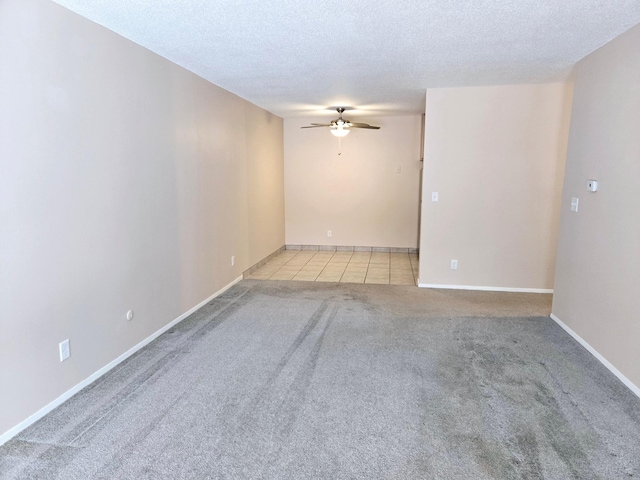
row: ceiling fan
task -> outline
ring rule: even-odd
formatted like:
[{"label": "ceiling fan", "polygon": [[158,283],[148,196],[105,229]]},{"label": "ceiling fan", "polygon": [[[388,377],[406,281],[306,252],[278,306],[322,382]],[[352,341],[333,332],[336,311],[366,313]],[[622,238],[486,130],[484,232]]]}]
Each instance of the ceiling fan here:
[{"label": "ceiling fan", "polygon": [[349,128],[380,129],[380,126],[374,126],[364,123],[357,123],[346,120],[342,118],[342,113],[346,110],[342,106],[336,109],[339,114],[339,118],[330,122],[329,124],[312,123],[308,126],[304,126],[300,128],[306,128],[329,127],[332,134],[338,137],[346,136],[350,132]]}]

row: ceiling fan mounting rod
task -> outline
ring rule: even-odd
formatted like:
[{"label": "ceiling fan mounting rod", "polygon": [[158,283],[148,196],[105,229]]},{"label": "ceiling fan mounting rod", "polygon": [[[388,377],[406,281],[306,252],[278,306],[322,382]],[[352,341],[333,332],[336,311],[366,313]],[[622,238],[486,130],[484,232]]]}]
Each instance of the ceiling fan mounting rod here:
[{"label": "ceiling fan mounting rod", "polygon": [[336,125],[339,126],[345,125],[347,127],[351,125],[347,123],[347,122],[343,120],[342,115],[346,108],[342,107],[335,108],[339,114],[339,117],[335,122]]}]

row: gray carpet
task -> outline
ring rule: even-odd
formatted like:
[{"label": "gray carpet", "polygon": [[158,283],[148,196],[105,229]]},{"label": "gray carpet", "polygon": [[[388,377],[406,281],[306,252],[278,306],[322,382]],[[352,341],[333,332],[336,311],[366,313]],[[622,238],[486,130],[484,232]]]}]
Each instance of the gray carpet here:
[{"label": "gray carpet", "polygon": [[78,479],[332,478],[475,479],[545,478],[614,479],[640,476],[640,400],[546,316],[519,316],[548,309],[548,296],[467,292],[427,291],[412,287],[288,282],[243,281],[0,448],[1,478]]}]

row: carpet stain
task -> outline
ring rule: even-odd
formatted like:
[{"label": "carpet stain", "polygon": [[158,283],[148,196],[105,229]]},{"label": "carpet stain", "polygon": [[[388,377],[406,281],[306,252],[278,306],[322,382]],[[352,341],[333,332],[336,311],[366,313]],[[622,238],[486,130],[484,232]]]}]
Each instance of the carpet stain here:
[{"label": "carpet stain", "polygon": [[[150,435],[157,434],[160,427],[163,421],[179,403],[185,399],[187,393],[183,393],[169,405],[165,407],[155,416],[147,420],[147,424],[140,428],[134,436],[126,441],[120,448],[110,454],[109,460],[105,461],[103,467],[92,477],[96,479],[107,480],[115,478],[123,478],[131,473],[125,470],[127,464],[132,460],[136,460],[138,456],[143,456],[144,452],[140,447],[144,445],[145,441]],[[152,467],[150,466],[146,468],[146,475],[154,473]]]},{"label": "carpet stain", "polygon": [[[308,320],[296,338],[278,363],[272,373],[271,373],[262,389],[263,392],[271,388],[276,378],[280,375],[282,371],[289,362],[302,343],[307,339],[310,333],[316,326],[328,308],[328,302],[322,302],[322,303]],[[258,400],[259,402],[260,397],[259,395]]]},{"label": "carpet stain", "polygon": [[571,477],[576,479],[587,478],[599,478],[592,469],[588,457],[582,448],[581,442],[573,432],[572,425],[568,420],[550,389],[540,383],[536,383],[537,391],[533,399],[543,407],[542,420],[543,432],[551,446],[562,462],[568,467]]},{"label": "carpet stain", "polygon": [[270,439],[270,458],[265,464],[263,471],[270,471],[269,478],[276,478],[278,471],[278,458],[282,450],[287,443],[290,435],[298,418],[298,413],[304,406],[306,398],[320,354],[323,341],[328,330],[338,311],[338,306],[333,306],[312,348],[279,405],[275,414],[278,421],[274,437]]},{"label": "carpet stain", "polygon": [[522,433],[516,435],[513,443],[515,447],[515,451],[518,458],[518,472],[521,478],[537,479],[544,478],[542,468],[540,462],[540,449],[534,431],[527,430]]},{"label": "carpet stain", "polygon": [[226,404],[218,419],[223,425],[221,438],[216,442],[215,450],[210,453],[214,463],[229,464],[235,463],[240,459],[252,458],[263,465],[262,469],[268,469],[276,460],[281,444],[285,441],[294,425],[299,411],[302,407],[319,357],[323,340],[327,331],[338,311],[338,307],[324,300],[303,325],[299,332],[248,404],[242,406],[236,403]]}]

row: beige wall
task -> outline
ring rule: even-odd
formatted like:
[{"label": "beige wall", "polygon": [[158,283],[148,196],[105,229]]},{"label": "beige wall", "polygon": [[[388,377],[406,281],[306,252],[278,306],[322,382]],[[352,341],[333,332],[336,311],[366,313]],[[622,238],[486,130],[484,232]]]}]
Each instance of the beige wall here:
[{"label": "beige wall", "polygon": [[[570,108],[571,86],[559,84],[433,89],[427,90],[424,167],[419,280],[421,285],[436,285],[526,289],[553,289],[558,221]],[[458,270],[450,270],[451,259],[458,259]],[[431,192],[439,192],[439,202],[431,202]]]},{"label": "beige wall", "polygon": [[[575,90],[564,188],[553,313],[603,356],[634,384],[640,388],[640,121],[640,25],[632,29],[582,60],[574,70]],[[599,180],[599,190],[595,193],[587,192],[587,179]],[[570,211],[571,197],[579,197],[579,208],[577,214]]]},{"label": "beige wall", "polygon": [[[0,435],[144,339],[241,275],[242,271],[284,244],[283,153],[282,120],[215,86],[139,46],[46,0],[4,0],[0,5],[0,261]],[[58,357],[58,342],[71,339],[71,358],[61,364]],[[127,323],[124,312],[134,309],[135,319]],[[236,255],[235,268],[229,261]]]},{"label": "beige wall", "polygon": [[[338,245],[417,248],[418,224],[421,115],[350,118],[346,113],[344,118],[380,126],[380,130],[353,129],[348,136],[341,140],[341,150],[337,139],[325,128],[303,129],[299,128],[312,122],[327,123],[333,117],[293,118],[284,120],[285,149],[285,187],[286,243],[290,245]],[[327,230],[332,230],[332,238],[327,238]],[[402,170],[396,174],[397,166]]]}]

